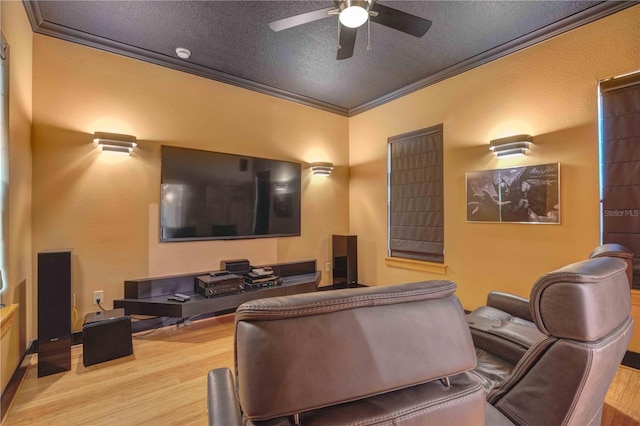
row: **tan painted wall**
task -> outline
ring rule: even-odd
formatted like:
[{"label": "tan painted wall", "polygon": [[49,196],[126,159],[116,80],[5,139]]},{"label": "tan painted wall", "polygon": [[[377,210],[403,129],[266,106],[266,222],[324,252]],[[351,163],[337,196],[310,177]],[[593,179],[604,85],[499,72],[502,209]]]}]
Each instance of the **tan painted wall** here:
[{"label": "tan painted wall", "polygon": [[[105,293],[106,307],[112,307],[112,300],[123,296],[123,280],[218,269],[221,259],[247,258],[255,264],[311,259],[317,259],[319,270],[329,260],[329,235],[348,231],[348,123],[347,118],[198,77],[43,36],[35,35],[34,42],[33,212],[33,255],[42,250],[70,248],[74,250],[73,290],[77,297],[80,327],[85,313],[94,311],[92,291],[102,289]],[[225,241],[159,243],[160,153],[161,144],[302,162],[331,161],[338,166],[331,178],[314,177],[303,165],[302,237]],[[140,140],[132,157],[111,156],[99,153],[91,140],[95,130],[131,134]],[[323,284],[328,282],[324,273]]]},{"label": "tan painted wall", "polygon": [[3,336],[2,343],[10,342],[2,351],[2,375],[1,382],[3,391],[28,343],[27,331],[33,319],[27,313],[34,308],[29,301],[31,281],[31,137],[32,105],[32,32],[22,3],[17,1],[0,1],[2,21],[2,28],[10,45],[9,171],[8,241],[4,241],[5,251],[8,250],[7,265],[8,289],[2,297],[2,302],[6,304],[19,304],[10,330]]},{"label": "tan painted wall", "polygon": [[[429,87],[350,119],[350,232],[359,235],[359,277],[363,283],[379,285],[428,279],[451,279],[458,283],[458,295],[466,308],[471,309],[485,303],[486,294],[492,289],[509,291],[526,297],[536,277],[568,263],[584,259],[599,240],[598,148],[597,93],[599,80],[640,69],[640,5],[629,9]],[[444,123],[445,221],[446,276],[385,266],[384,259],[387,253],[386,204],[386,150],[388,137],[423,128],[440,123]],[[562,223],[558,225],[497,224],[466,223],[465,172],[548,162],[561,162],[561,185]],[[490,139],[523,133],[534,135],[533,154],[525,158],[497,161],[487,148]]]},{"label": "tan painted wall", "polygon": [[[454,279],[467,309],[483,304],[487,291],[498,288],[526,296],[532,282],[543,272],[585,257],[598,242],[597,113],[597,83],[601,79],[640,68],[640,7],[633,8],[425,89],[355,117],[348,119],[241,89],[42,36],[34,37],[33,216],[33,259],[40,250],[74,248],[74,285],[80,316],[93,310],[91,291],[103,288],[108,307],[114,298],[121,297],[123,279],[213,269],[222,258],[246,257],[256,264],[317,257],[320,269],[329,258],[329,234],[350,232],[359,235],[360,281],[372,285],[436,278]],[[261,240],[162,244],[158,243],[159,145],[165,144],[298,161],[332,161],[339,166],[331,179],[313,179],[304,171],[303,237]],[[440,123],[445,124],[446,258],[449,272],[444,276],[386,267],[386,137]],[[464,172],[552,161],[562,162],[562,224],[553,226],[470,224],[465,223]],[[535,136],[534,154],[523,160],[495,160],[486,148],[491,138],[526,132]],[[95,130],[136,134],[141,143],[131,158],[100,156],[89,138]]]}]

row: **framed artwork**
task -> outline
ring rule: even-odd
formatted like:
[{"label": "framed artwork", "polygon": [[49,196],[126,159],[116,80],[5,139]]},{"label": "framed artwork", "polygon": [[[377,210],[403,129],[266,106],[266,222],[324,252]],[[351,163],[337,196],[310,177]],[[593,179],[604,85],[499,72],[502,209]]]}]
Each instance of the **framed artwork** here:
[{"label": "framed artwork", "polygon": [[560,163],[554,163],[538,165],[513,167],[502,169],[472,172],[466,173],[467,222],[530,223],[560,224],[560,195],[559,191],[560,175]]}]

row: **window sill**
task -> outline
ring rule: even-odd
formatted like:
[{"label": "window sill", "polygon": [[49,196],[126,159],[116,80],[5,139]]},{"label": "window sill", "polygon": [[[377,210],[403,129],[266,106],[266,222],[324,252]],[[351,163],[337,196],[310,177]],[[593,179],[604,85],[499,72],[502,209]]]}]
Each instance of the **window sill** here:
[{"label": "window sill", "polygon": [[394,257],[386,257],[385,262],[387,266],[395,267],[399,268],[415,270],[427,272],[438,273],[436,274],[446,275],[447,265],[443,264],[425,261],[411,259],[407,259]]}]

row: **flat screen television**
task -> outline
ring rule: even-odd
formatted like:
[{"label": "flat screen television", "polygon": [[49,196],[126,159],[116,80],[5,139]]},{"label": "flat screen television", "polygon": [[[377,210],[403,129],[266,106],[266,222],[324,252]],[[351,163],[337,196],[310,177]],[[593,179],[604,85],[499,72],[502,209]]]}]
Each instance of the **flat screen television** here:
[{"label": "flat screen television", "polygon": [[161,242],[299,236],[301,224],[301,167],[300,163],[167,146],[161,146],[161,157],[160,238]]}]

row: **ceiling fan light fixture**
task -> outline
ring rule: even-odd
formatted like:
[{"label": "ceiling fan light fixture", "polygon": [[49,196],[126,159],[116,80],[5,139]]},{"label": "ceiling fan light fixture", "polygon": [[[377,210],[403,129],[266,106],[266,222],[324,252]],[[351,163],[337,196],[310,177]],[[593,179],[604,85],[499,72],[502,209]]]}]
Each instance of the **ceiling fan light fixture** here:
[{"label": "ceiling fan light fixture", "polygon": [[367,10],[361,6],[354,5],[346,7],[340,14],[339,17],[341,24],[347,27],[352,28],[357,28],[363,25],[368,19],[369,15]]}]

